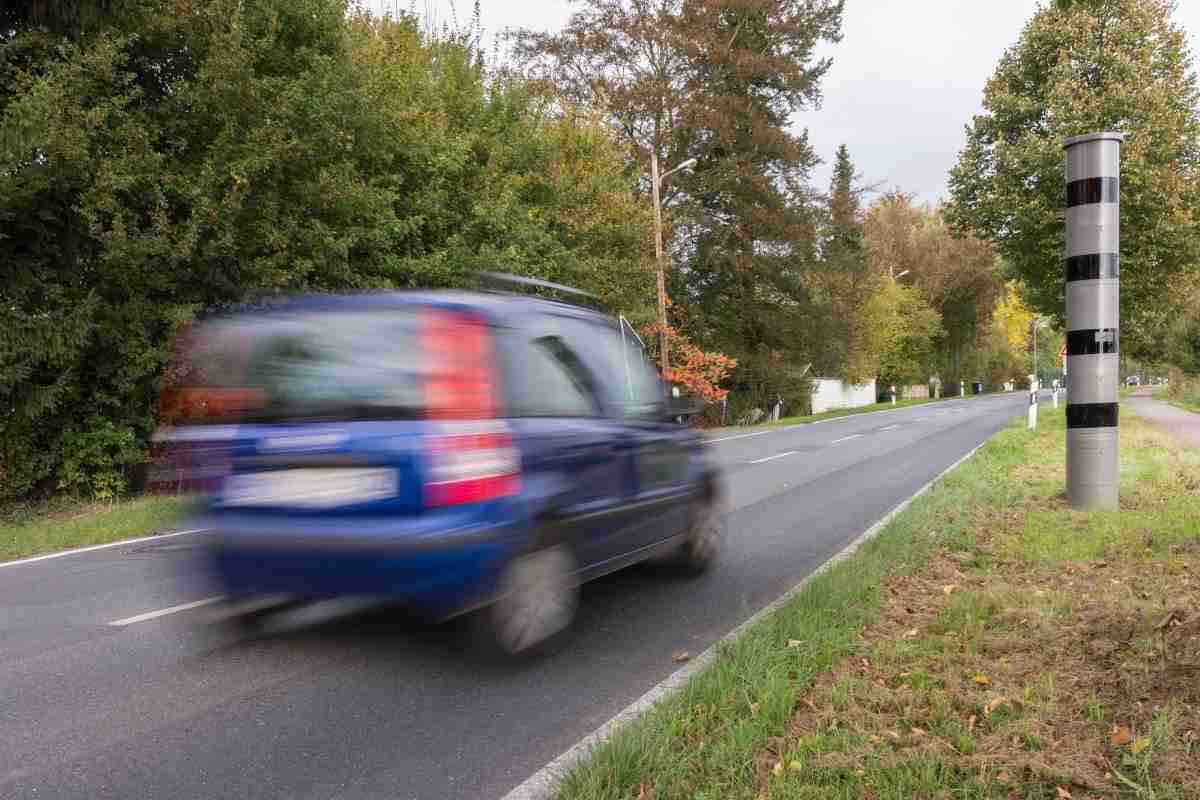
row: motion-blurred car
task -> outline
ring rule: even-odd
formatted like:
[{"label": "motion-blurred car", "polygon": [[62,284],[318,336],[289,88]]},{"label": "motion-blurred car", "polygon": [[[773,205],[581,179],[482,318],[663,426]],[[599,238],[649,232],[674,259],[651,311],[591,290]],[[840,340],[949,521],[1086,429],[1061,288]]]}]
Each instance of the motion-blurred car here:
[{"label": "motion-blurred car", "polygon": [[1127,385],[1131,387],[1136,387],[1140,385],[1140,376],[1132,375],[1127,377]]},{"label": "motion-blurred car", "polygon": [[208,390],[227,410],[210,419],[230,437],[228,473],[210,499],[209,511],[217,542],[211,563],[224,592],[236,601],[275,595],[308,600],[362,594],[396,601],[431,618],[446,618],[470,611],[490,646],[510,655],[529,649],[565,630],[574,616],[579,583],[659,555],[675,559],[687,570],[701,572],[717,557],[721,539],[719,475],[696,431],[675,423],[666,390],[628,323],[578,304],[511,292],[430,292],[378,293],[296,299],[272,310],[211,321],[201,329],[196,359]]}]

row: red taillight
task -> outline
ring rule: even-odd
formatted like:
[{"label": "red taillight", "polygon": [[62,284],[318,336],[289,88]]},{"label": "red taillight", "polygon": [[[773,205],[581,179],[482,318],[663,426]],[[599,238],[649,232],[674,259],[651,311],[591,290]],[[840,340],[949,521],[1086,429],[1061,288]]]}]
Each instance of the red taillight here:
[{"label": "red taillight", "polygon": [[422,344],[426,367],[424,376],[427,414],[430,419],[486,419],[495,417],[498,406],[491,335],[486,323],[474,315],[439,309],[430,309],[425,312],[422,327]]},{"label": "red taillight", "polygon": [[483,429],[462,431],[431,437],[428,450],[429,471],[424,490],[425,505],[429,508],[480,502],[516,495],[520,490],[520,456],[504,428],[489,426]]}]

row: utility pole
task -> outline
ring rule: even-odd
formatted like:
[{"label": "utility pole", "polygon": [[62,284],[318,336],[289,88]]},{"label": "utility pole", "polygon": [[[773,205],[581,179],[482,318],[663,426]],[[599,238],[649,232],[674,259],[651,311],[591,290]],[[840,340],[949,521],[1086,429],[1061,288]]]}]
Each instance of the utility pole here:
[{"label": "utility pole", "polygon": [[668,368],[668,353],[665,279],[660,190],[660,180],[656,147],[651,152],[652,199],[654,207],[655,227],[655,249],[660,359],[661,370],[665,380]]},{"label": "utility pole", "polygon": [[667,323],[666,309],[667,305],[661,207],[661,185],[664,180],[676,171],[690,168],[696,164],[696,158],[688,159],[666,173],[660,176],[656,148],[651,148],[651,167],[652,201],[654,206],[655,224],[655,249],[658,313],[660,360],[661,371],[665,378],[669,366],[668,351],[668,343],[666,331]]},{"label": "utility pole", "polygon": [[1066,237],[1065,270],[1067,374],[1067,491],[1071,506],[1077,509],[1117,509],[1119,504],[1118,393],[1119,365],[1119,189],[1121,133],[1101,132],[1066,139],[1064,146],[1066,153]]}]

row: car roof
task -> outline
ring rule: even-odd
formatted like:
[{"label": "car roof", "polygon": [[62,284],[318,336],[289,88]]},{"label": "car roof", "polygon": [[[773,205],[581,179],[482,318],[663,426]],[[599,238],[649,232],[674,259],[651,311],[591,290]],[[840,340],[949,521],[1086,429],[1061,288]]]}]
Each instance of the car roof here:
[{"label": "car roof", "polygon": [[351,312],[407,308],[417,306],[468,309],[481,313],[494,324],[519,327],[520,318],[531,314],[569,316],[615,326],[618,322],[613,316],[597,310],[574,304],[536,296],[515,293],[454,290],[387,290],[336,294],[314,294],[293,296],[266,304],[242,307],[233,311],[232,316],[247,318],[310,312]]}]

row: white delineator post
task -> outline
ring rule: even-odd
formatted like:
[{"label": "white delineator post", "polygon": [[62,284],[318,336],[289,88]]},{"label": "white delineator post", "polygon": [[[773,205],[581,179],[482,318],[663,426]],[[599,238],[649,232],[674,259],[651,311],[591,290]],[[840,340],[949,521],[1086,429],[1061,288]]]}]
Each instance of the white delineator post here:
[{"label": "white delineator post", "polygon": [[1084,510],[1118,508],[1119,460],[1118,435],[1119,323],[1119,186],[1121,133],[1103,132],[1068,138],[1063,146],[1066,152],[1066,250],[1065,254],[1067,381],[1067,492],[1072,507]]}]

